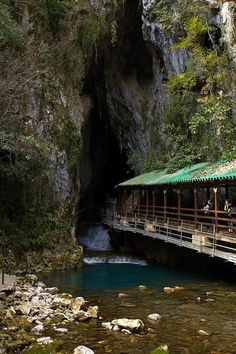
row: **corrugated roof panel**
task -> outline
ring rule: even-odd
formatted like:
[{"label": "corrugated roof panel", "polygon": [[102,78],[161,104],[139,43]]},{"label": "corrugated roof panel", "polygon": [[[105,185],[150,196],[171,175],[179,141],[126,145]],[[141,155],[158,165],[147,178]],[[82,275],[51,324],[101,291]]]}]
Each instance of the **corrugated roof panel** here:
[{"label": "corrugated roof panel", "polygon": [[232,179],[236,178],[236,160],[232,161],[223,161],[200,163],[196,164],[186,167],[175,172],[170,174],[166,173],[166,170],[160,171],[154,171],[144,174],[140,175],[129,180],[121,183],[117,186],[138,186],[144,185],[148,186],[153,185],[162,185],[169,184],[186,183],[215,180],[223,180]]}]

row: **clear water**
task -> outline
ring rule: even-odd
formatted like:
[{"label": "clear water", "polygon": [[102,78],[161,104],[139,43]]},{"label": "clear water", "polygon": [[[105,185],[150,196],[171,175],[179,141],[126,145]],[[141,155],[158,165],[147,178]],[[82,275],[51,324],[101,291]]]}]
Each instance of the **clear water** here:
[{"label": "clear water", "polygon": [[188,286],[189,284],[206,282],[210,278],[200,274],[196,274],[181,270],[176,270],[175,268],[171,267],[156,265],[141,265],[118,263],[95,263],[90,265],[86,264],[81,268],[77,270],[70,270],[51,273],[44,276],[43,280],[49,284],[53,284],[63,290],[76,294],[78,290],[80,294],[89,291],[95,292],[114,289],[117,290],[128,289],[140,285],[144,285],[150,288],[161,289],[166,286],[173,286],[177,285],[182,286]]},{"label": "clear water", "polygon": [[[85,265],[80,269],[72,271],[56,272],[44,276],[42,280],[50,286],[58,286],[61,291],[69,292],[77,296],[84,296],[90,305],[99,305],[99,314],[102,318],[88,322],[72,323],[63,323],[59,326],[68,328],[69,334],[60,337],[64,340],[63,353],[71,353],[79,345],[85,345],[94,350],[94,354],[103,354],[107,353],[118,354],[149,354],[157,347],[163,344],[167,344],[171,354],[199,354],[203,353],[218,354],[236,354],[236,288],[234,284],[221,281],[202,274],[196,274],[186,270],[178,270],[173,267],[168,267],[155,265],[111,264],[101,264]],[[144,322],[145,328],[140,334],[126,335],[122,333],[105,330],[102,326],[102,321],[111,321],[116,318],[139,318]],[[171,294],[164,293],[163,286],[183,286],[185,290],[175,292]],[[159,313],[162,317],[161,321],[155,322],[148,320],[149,313]],[[199,329],[208,332],[209,336],[203,337],[199,334]],[[147,289],[140,289],[137,285],[146,285]],[[120,297],[119,293],[125,293],[124,297]]]}]

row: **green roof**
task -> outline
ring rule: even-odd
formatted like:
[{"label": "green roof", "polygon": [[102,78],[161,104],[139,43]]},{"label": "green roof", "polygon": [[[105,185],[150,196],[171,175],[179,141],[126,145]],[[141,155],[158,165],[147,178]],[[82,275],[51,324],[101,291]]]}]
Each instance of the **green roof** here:
[{"label": "green roof", "polygon": [[173,184],[188,183],[208,181],[221,180],[227,180],[236,178],[236,160],[232,161],[223,161],[200,163],[188,166],[173,173],[168,174],[166,170],[162,171],[158,170],[143,174],[128,180],[117,185],[121,187],[132,186],[143,186],[160,185]]}]

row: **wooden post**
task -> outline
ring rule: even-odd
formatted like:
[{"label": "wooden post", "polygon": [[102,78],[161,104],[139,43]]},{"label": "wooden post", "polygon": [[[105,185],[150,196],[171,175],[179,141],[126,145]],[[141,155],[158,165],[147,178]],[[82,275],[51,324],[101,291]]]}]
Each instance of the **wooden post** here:
[{"label": "wooden post", "polygon": [[194,213],[195,229],[198,229],[197,218],[198,202],[198,189],[196,186],[194,189]]},{"label": "wooden post", "polygon": [[218,227],[218,188],[213,188],[214,194],[214,201],[215,217],[215,233],[217,233]]},{"label": "wooden post", "polygon": [[155,190],[153,190],[152,193],[152,199],[153,213],[153,221],[155,217]]},{"label": "wooden post", "polygon": [[134,210],[134,189],[132,189],[132,213]]},{"label": "wooden post", "polygon": [[178,223],[179,225],[180,218],[180,214],[181,210],[180,212],[181,206],[181,194],[179,189],[177,190],[178,202]]},{"label": "wooden post", "polygon": [[167,221],[167,190],[162,191],[164,192],[164,223],[168,222]]},{"label": "wooden post", "polygon": [[148,219],[149,209],[149,190],[150,189],[146,188],[146,216]]}]

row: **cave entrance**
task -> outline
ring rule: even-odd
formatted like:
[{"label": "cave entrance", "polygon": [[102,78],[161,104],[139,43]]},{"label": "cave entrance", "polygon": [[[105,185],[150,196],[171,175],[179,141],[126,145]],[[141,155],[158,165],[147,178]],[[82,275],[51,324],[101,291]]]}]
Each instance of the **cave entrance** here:
[{"label": "cave entrance", "polygon": [[80,184],[79,223],[99,220],[101,213],[101,208],[104,206],[107,195],[116,197],[116,191],[114,187],[120,182],[130,178],[134,175],[127,162],[127,152],[123,149],[121,149],[114,131],[111,129],[109,116],[106,111],[106,105],[101,106],[97,99],[95,99],[94,107],[89,118],[85,124],[82,131],[83,139],[83,147],[80,165]]}]

